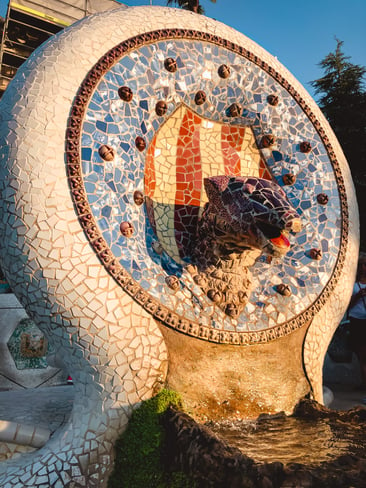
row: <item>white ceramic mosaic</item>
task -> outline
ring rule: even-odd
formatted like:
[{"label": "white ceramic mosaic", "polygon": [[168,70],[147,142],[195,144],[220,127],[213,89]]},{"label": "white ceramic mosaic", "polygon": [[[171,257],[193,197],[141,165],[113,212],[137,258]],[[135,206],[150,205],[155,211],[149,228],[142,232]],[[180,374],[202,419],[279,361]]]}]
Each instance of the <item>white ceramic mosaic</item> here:
[{"label": "white ceramic mosaic", "polygon": [[[0,235],[5,245],[0,250],[1,265],[14,292],[72,373],[76,390],[73,413],[68,424],[56,432],[42,449],[0,465],[0,485],[6,487],[104,487],[112,465],[113,444],[136,404],[152,395],[165,378],[168,354],[155,318],[128,295],[103,265],[83,231],[72,198],[66,170],[65,139],[72,105],[85,77],[102,56],[127,39],[159,29],[184,29],[206,33],[234,42],[267,64],[267,70],[260,69],[257,62],[209,40],[157,40],[132,49],[105,73],[88,103],[81,134],[82,177],[93,217],[118,263],[153,297],[184,318],[201,324],[210,316],[223,330],[239,332],[265,330],[293,319],[309,307],[333,279],[331,292],[322,301],[309,329],[304,347],[304,364],[316,398],[321,400],[321,369],[327,345],[347,305],[352,287],[358,251],[358,216],[349,170],[335,137],[311,97],[277,60],[243,35],[215,21],[177,9],[136,7],[98,14],[82,21],[51,39],[24,63],[0,103],[0,183],[2,193]],[[167,235],[163,255],[152,248],[156,237],[144,208],[132,205],[134,190],[146,191],[146,150],[139,152],[132,143],[138,135],[146,140],[148,152],[155,135],[165,130],[175,148],[174,125],[169,123],[183,106],[200,116],[201,135],[215,150],[202,155],[201,164],[209,167],[218,153],[215,135],[226,124],[252,128],[245,135],[248,144],[268,131],[276,136],[276,147],[261,150],[237,148],[236,153],[242,156],[243,168],[259,168],[261,159],[279,184],[286,172],[296,173],[297,182],[284,191],[303,219],[303,232],[291,237],[292,249],[285,259],[269,264],[263,257],[256,263],[253,273],[255,284],[250,302],[236,323],[222,317],[221,310],[201,311],[212,306],[181,268],[184,258],[173,249],[176,241]],[[288,82],[322,126],[322,139],[295,97],[270,75],[269,67]],[[167,274],[179,274],[185,286],[178,296],[170,293],[165,284]],[[102,164],[97,148],[102,144],[111,145],[118,155],[112,163]],[[293,294],[282,302],[272,290],[278,281],[289,283]],[[122,221],[131,222],[136,229],[133,239],[126,240],[118,231]],[[227,108],[236,101],[246,108],[235,121],[227,118]],[[135,95],[128,105],[118,97],[118,87],[128,85]],[[167,56],[177,59],[178,69],[174,75],[161,69]],[[163,97],[169,106],[165,117],[158,117],[152,107]],[[227,81],[217,77],[217,68],[226,61],[232,72]],[[157,175],[171,170],[154,151],[154,162]],[[323,250],[323,259],[314,263],[306,254],[313,247]],[[202,105],[193,104],[195,92],[205,90],[208,100]],[[162,178],[165,193],[173,195],[175,182]],[[280,98],[277,107],[267,105],[266,97],[274,92]],[[324,192],[329,198],[327,206],[317,204],[316,195]],[[301,142],[309,141],[313,150],[305,154],[298,149]],[[344,231],[342,219],[348,214],[349,227]],[[191,302],[192,292],[201,305]],[[175,227],[166,219],[168,231]],[[164,210],[157,214],[164,221]],[[337,172],[331,169],[336,159]],[[331,149],[324,146],[325,136]]]}]

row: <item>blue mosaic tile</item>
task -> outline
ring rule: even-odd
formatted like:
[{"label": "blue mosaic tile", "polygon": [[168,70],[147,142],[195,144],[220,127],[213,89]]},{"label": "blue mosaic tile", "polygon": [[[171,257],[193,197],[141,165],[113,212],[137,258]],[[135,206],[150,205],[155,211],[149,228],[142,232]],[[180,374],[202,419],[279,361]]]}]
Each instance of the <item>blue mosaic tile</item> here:
[{"label": "blue mosaic tile", "polygon": [[[331,275],[337,260],[341,224],[339,195],[333,170],[326,151],[313,125],[291,95],[269,75],[247,59],[223,47],[200,41],[184,40],[169,40],[146,45],[125,56],[111,68],[98,85],[87,107],[81,142],[82,171],[89,202],[98,225],[108,245],[123,267],[138,281],[142,287],[187,318],[228,330],[253,331],[267,328],[282,313],[284,322],[290,320],[311,304],[313,296],[319,294]],[[146,156],[156,134],[183,103],[205,120],[238,127],[250,126],[258,142],[264,133],[275,133],[277,143],[273,149],[264,151],[262,155],[268,168],[279,184],[283,185],[282,176],[289,172],[296,174],[296,183],[290,187],[283,186],[289,200],[303,220],[303,231],[290,236],[291,250],[282,260],[273,259],[270,265],[262,255],[252,267],[253,289],[249,302],[237,321],[232,321],[208,300],[179,262],[166,252],[159,255],[150,247],[158,239],[147,217],[144,207],[136,208],[133,202],[133,191],[145,188]],[[169,293],[164,278],[170,274],[179,275],[184,291],[179,298]],[[287,282],[291,286],[292,296],[285,300],[275,292],[273,278]],[[106,163],[99,156],[98,149],[101,144],[111,145],[116,151],[115,161]],[[124,221],[131,221],[136,232],[133,239],[121,236],[118,225]],[[315,263],[306,256],[306,251],[319,246],[325,255],[321,261]],[[129,86],[133,92],[133,99],[128,104],[118,97],[119,86]],[[240,117],[233,118],[227,117],[227,109],[234,102],[244,106]],[[167,57],[175,57],[178,67],[177,73],[168,73],[162,66]],[[154,108],[157,100],[166,100],[169,108],[164,118],[157,115]],[[218,77],[217,68],[223,64],[231,65],[231,75],[226,81]],[[198,90],[204,90],[207,95],[206,103],[201,106],[195,105],[194,99]],[[148,147],[141,154],[135,147],[135,136],[143,136]],[[329,196],[331,202],[324,207],[317,204],[316,195],[323,192]],[[266,101],[267,95],[276,92],[280,101],[277,107],[270,107]],[[299,150],[301,141],[309,141],[313,150],[305,155]],[[174,228],[174,222],[167,221],[167,230]],[[265,311],[269,303],[276,311]],[[253,303],[262,311],[252,311]]]}]

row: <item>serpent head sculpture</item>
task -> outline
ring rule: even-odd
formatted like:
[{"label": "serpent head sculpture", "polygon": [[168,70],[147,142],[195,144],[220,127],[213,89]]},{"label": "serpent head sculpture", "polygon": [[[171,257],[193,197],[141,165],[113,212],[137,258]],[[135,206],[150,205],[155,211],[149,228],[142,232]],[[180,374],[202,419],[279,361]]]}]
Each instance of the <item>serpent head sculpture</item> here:
[{"label": "serpent head sculpture", "polygon": [[215,252],[222,257],[228,255],[250,249],[259,249],[273,256],[281,256],[289,250],[290,243],[287,237],[290,232],[299,232],[302,226],[300,217],[288,200],[284,191],[277,183],[259,178],[251,178],[219,176],[205,179],[205,188],[209,201],[201,219],[201,227],[209,220],[212,224],[212,231],[216,238],[219,250]]},{"label": "serpent head sculpture", "polygon": [[251,291],[251,275],[248,267],[259,254],[250,251],[258,250],[272,256],[278,257],[287,253],[290,248],[289,233],[300,232],[302,225],[300,217],[288,200],[285,193],[279,185],[273,181],[260,178],[223,176],[208,177],[204,181],[208,202],[198,223],[197,236],[193,248],[193,260],[199,273],[194,274],[194,279],[213,301],[217,303],[224,312],[231,316],[237,316],[245,306]]}]

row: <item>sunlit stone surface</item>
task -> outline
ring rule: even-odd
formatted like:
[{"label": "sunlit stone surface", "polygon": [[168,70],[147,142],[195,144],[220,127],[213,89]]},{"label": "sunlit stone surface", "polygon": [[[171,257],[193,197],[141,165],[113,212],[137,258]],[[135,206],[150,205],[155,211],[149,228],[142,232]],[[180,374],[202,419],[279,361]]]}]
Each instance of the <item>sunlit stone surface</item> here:
[{"label": "sunlit stone surface", "polygon": [[[72,418],[41,450],[0,467],[2,486],[105,486],[111,463],[113,442],[136,404],[147,398],[165,381],[169,349],[170,361],[169,385],[181,387],[188,402],[202,404],[207,401],[243,398],[240,415],[262,411],[288,410],[309,389],[321,401],[321,369],[326,348],[350,298],[358,249],[358,215],[348,167],[334,135],[309,95],[278,61],[246,37],[217,22],[176,9],[140,7],[102,13],[81,22],[47,42],[22,67],[1,100],[0,121],[2,214],[0,263],[16,295],[71,371],[77,388]],[[187,237],[194,227],[206,200],[202,185],[203,177],[221,175],[274,177],[301,218],[303,230],[290,237],[291,249],[283,259],[261,256],[251,268],[254,282],[248,304],[236,320],[229,317],[203,293],[185,268]],[[137,189],[151,199],[152,205],[138,205],[134,197]],[[122,41],[159,29],[166,29],[150,38],[137,37],[129,44]],[[287,186],[282,177],[289,173],[296,174],[296,183]],[[168,285],[170,275],[179,276],[179,291]],[[278,293],[276,286],[285,283],[292,292],[287,296]],[[314,248],[322,250],[321,260],[311,259],[308,252]],[[219,67],[225,64],[231,69],[228,78],[219,76]],[[191,398],[203,388],[211,392],[211,397]],[[328,204],[319,203],[318,194],[327,194]],[[274,136],[273,144],[262,138],[270,133]],[[166,101],[166,110],[155,106],[159,101]],[[269,101],[272,94],[278,95],[278,104]],[[302,143],[310,143],[310,152]]]}]

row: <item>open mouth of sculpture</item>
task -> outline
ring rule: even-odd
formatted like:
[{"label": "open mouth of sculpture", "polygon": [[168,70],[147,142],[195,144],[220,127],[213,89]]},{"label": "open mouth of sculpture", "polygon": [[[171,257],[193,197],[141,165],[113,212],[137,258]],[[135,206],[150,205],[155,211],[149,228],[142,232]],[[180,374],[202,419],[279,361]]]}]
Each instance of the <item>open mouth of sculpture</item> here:
[{"label": "open mouth of sculpture", "polygon": [[301,222],[299,218],[295,218],[290,220],[286,223],[285,229],[279,227],[269,223],[261,221],[256,221],[258,227],[265,237],[277,251],[281,252],[281,254],[285,253],[289,250],[290,246],[289,236],[291,231],[295,233],[299,232],[301,229]]},{"label": "open mouth of sculpture", "polygon": [[[215,218],[215,231],[217,239],[223,243],[228,252],[242,252],[246,249],[251,248],[250,241],[250,235],[236,234],[235,231],[222,220]],[[286,254],[291,245],[289,238],[290,231],[286,229],[282,229],[274,225],[263,222],[257,222],[258,229],[263,235],[266,242],[270,241],[270,247],[278,252],[282,254]],[[252,238],[256,238],[253,234]]]},{"label": "open mouth of sculpture", "polygon": [[281,229],[274,225],[263,222],[257,221],[258,227],[263,234],[271,243],[275,248],[283,252],[287,252],[290,246],[290,242],[288,238],[289,232],[286,230]]},{"label": "open mouth of sculpture", "polygon": [[277,237],[269,239],[276,248],[283,249],[285,253],[289,248],[290,246],[290,242],[287,237],[288,234],[284,232],[280,232],[282,233]]}]

